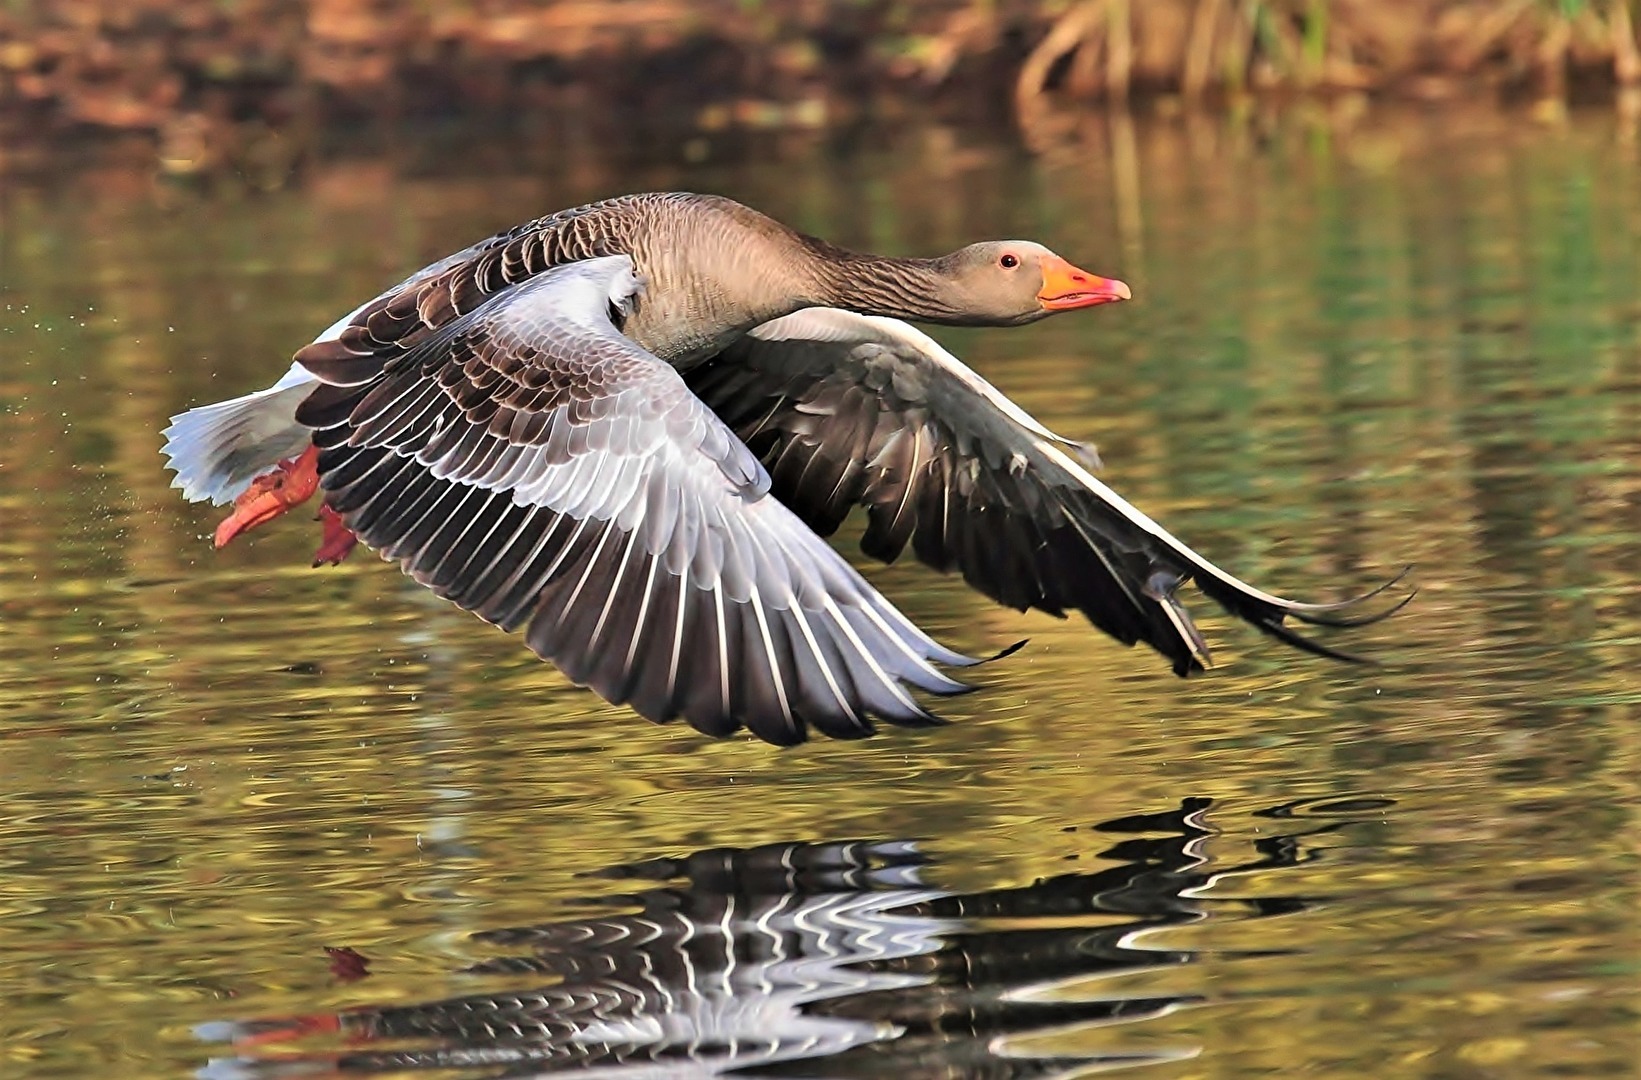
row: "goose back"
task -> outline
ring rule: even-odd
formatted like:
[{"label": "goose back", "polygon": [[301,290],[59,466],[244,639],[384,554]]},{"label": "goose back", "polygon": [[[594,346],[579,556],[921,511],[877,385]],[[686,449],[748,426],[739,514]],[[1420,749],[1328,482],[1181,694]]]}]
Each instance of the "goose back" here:
[{"label": "goose back", "polygon": [[680,368],[715,354],[754,325],[826,299],[827,281],[817,254],[798,233],[749,208],[722,197],[689,193],[647,193],[618,197],[542,217],[499,234],[414,277],[357,311],[333,340],[315,342],[297,353],[297,361],[345,382],[348,363],[375,369],[383,357],[413,348],[429,334],[477,308],[490,297],[562,264],[611,255],[629,255],[646,285],[643,299],[624,324],[626,334],[658,358]]}]

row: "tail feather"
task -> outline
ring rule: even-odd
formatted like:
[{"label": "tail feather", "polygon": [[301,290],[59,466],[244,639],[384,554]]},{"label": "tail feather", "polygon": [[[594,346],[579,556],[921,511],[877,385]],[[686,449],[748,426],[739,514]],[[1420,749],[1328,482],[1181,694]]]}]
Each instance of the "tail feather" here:
[{"label": "tail feather", "polygon": [[171,485],[191,501],[209,500],[219,505],[233,501],[256,478],[284,460],[299,454],[310,444],[312,431],[296,422],[295,409],[316,384],[310,374],[295,366],[278,384],[237,398],[195,408],[171,418],[173,423],[162,433],[168,438],[162,449],[176,475]]}]

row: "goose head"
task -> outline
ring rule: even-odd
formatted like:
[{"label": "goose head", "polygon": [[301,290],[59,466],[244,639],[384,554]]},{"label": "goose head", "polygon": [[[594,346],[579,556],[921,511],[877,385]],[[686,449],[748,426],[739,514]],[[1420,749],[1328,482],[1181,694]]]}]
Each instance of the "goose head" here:
[{"label": "goose head", "polygon": [[1084,271],[1040,244],[1020,239],[974,243],[936,261],[949,305],[969,316],[965,321],[986,325],[1017,325],[1032,322],[1052,314],[1131,299],[1131,291],[1124,282]]}]

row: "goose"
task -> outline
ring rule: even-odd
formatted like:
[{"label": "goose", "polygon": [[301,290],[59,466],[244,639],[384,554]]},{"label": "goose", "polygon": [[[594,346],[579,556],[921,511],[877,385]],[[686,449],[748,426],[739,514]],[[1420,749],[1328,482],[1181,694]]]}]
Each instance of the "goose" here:
[{"label": "goose", "polygon": [[723,737],[743,728],[773,744],[871,735],[878,719],[906,727],[942,723],[913,693],[951,694],[972,688],[944,671],[981,662],[937,643],[893,606],[825,541],[856,505],[866,508],[865,554],[891,562],[906,550],[1005,605],[1063,616],[1074,610],[1121,643],[1149,645],[1182,677],[1211,666],[1209,647],[1176,593],[1187,580],[1232,615],[1298,650],[1349,661],[1355,658],[1297,633],[1286,620],[1325,626],[1363,626],[1401,607],[1350,610],[1400,579],[1342,603],[1302,603],[1260,591],[1207,561],[1095,477],[1094,449],[1051,432],[907,320],[1005,327],[1131,298],[1126,284],[1083,271],[1038,243],[985,241],[930,260],[863,255],[803,234],[729,198],[685,192],[620,196],[533,220],[433,263],[336,321],[269,388],[173,416],[163,451],[185,498],[235,504],[214,537],[219,547],[323,490],[324,539],[314,563],[340,561],[358,539],[443,598],[510,632],[579,684],[658,723],[681,717],[703,734]]}]

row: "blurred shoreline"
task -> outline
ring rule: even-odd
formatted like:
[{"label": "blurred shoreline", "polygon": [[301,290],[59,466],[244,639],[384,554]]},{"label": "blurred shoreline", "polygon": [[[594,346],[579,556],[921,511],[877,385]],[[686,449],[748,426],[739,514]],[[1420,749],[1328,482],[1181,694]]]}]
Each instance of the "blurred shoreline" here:
[{"label": "blurred shoreline", "polygon": [[1244,110],[1296,102],[1354,108],[1373,100],[1502,105],[1554,122],[1572,105],[1598,105],[1641,117],[1641,61],[1635,0],[931,0],[296,0],[36,0],[0,8],[0,171],[14,171],[82,149],[134,157],[169,175],[283,174],[336,132],[403,129],[406,123],[532,125],[552,139],[678,137],[687,158],[693,133],[707,140],[732,131],[836,128],[866,118],[1031,124],[1033,115],[1135,101],[1148,110]]}]

